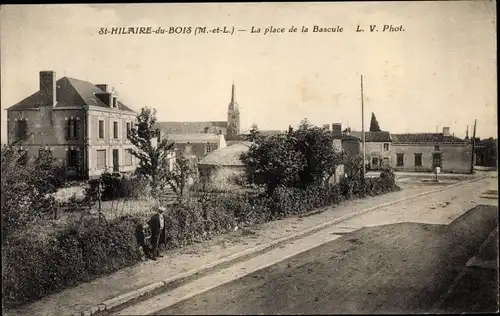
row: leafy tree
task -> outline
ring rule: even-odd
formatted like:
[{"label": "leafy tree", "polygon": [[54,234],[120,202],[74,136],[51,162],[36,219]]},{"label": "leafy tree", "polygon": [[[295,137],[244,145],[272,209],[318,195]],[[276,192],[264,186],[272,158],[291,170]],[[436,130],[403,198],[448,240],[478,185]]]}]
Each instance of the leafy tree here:
[{"label": "leafy tree", "polygon": [[333,144],[334,139],[332,133],[316,126],[311,125],[307,120],[303,120],[301,124],[297,130],[291,133],[291,137],[296,138],[296,150],[302,153],[306,160],[306,164],[303,169],[299,172],[299,176],[303,185],[307,185],[312,183],[316,183],[320,184],[324,181],[328,181],[331,176],[334,175],[337,167],[342,161],[342,153],[336,150]]},{"label": "leafy tree", "polygon": [[381,130],[379,126],[379,124],[376,118],[374,113],[372,112],[371,118],[370,127],[369,131],[372,132],[380,132]]},{"label": "leafy tree", "polygon": [[247,165],[254,176],[254,181],[258,184],[265,184],[267,187],[267,192],[270,196],[279,185],[290,186],[296,184],[298,172],[302,170],[306,163],[304,155],[300,152],[296,150],[296,140],[290,137],[283,135],[276,135],[260,139],[256,143],[251,146],[248,152],[242,154],[242,160]]},{"label": "leafy tree", "polygon": [[39,218],[44,214],[51,212],[57,217],[57,213],[59,206],[53,194],[64,185],[66,178],[66,169],[64,165],[56,162],[50,155],[41,155],[37,159],[25,160],[22,153],[15,146],[3,145],[1,151],[1,186],[0,193],[1,197],[2,235],[4,238],[13,232],[23,228],[29,223]]},{"label": "leafy tree", "polygon": [[130,133],[130,139],[135,148],[131,151],[133,155],[139,159],[139,167],[136,172],[150,180],[152,196],[159,197],[160,192],[165,188],[169,178],[169,170],[168,155],[174,148],[174,142],[169,142],[167,138],[162,139],[159,128],[156,127],[156,109],[153,108],[143,107],[137,116],[136,121]]},{"label": "leafy tree", "polygon": [[175,159],[175,166],[173,170],[169,172],[167,176],[168,182],[172,190],[176,195],[179,202],[183,203],[186,196],[188,184],[189,179],[197,175],[193,167],[190,160],[182,156]]},{"label": "leafy tree", "polygon": [[257,140],[257,139],[260,135],[260,132],[258,128],[257,124],[253,123],[249,132],[249,141],[253,142]]}]

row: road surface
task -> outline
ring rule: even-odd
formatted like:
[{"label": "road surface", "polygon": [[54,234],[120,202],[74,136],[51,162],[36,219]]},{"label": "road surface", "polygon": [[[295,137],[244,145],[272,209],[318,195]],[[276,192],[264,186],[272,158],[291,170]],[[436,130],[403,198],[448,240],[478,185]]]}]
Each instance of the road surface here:
[{"label": "road surface", "polygon": [[[269,253],[206,277],[182,288],[171,291],[117,312],[118,315],[143,314],[279,314],[302,313],[410,313],[431,311],[454,282],[469,260],[477,251],[497,224],[498,202],[491,198],[491,192],[497,191],[497,180],[490,178],[455,187],[408,201],[404,203],[375,210],[338,224],[310,237],[310,244],[323,244],[318,247],[307,245],[307,238]],[[448,298],[444,305],[447,309],[464,310]]]}]

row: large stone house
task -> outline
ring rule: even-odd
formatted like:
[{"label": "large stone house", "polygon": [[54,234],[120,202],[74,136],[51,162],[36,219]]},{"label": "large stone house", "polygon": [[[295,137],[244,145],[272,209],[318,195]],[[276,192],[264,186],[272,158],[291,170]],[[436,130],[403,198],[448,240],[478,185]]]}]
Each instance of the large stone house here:
[{"label": "large stone house", "polygon": [[430,172],[436,167],[440,167],[442,172],[449,173],[470,173],[472,159],[472,141],[461,139],[450,134],[450,127],[443,127],[443,133],[418,133],[396,134],[392,134],[392,158],[394,171]]},{"label": "large stone house", "polygon": [[[378,132],[365,132],[365,155],[366,159],[365,164],[367,166],[367,170],[380,170],[389,167],[391,164],[391,148],[392,138],[390,133],[385,131]],[[350,135],[362,140],[362,132],[356,131],[352,131]],[[361,150],[362,153],[362,147]]]},{"label": "large stone house", "polygon": [[128,139],[128,132],[131,128],[136,116],[135,112],[120,101],[116,93],[105,84],[95,85],[89,82],[73,78],[65,77],[56,80],[56,74],[52,71],[40,71],[39,76],[39,90],[7,109],[8,123],[8,143],[14,145],[24,152],[26,159],[34,158],[43,153],[65,162],[68,167],[68,175],[86,179],[96,177],[105,172],[130,172],[135,170],[137,162],[129,150],[134,147]]}]

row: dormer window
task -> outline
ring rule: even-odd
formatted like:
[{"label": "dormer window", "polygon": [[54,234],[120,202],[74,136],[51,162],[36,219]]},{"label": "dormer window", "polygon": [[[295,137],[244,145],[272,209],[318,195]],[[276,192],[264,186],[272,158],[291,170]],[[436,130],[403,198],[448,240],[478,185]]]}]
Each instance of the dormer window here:
[{"label": "dormer window", "polygon": [[115,108],[117,107],[117,99],[118,98],[114,97],[112,99],[112,107]]}]

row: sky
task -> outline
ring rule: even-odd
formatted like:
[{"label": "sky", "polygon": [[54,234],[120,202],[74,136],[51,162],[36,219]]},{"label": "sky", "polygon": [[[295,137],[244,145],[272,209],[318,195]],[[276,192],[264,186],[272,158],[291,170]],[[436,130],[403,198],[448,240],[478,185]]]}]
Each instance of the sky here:
[{"label": "sky", "polygon": [[[156,108],[158,121],[191,121],[226,120],[232,82],[236,87],[236,100],[240,106],[241,128],[245,131],[255,122],[261,130],[277,129],[285,130],[289,125],[296,126],[305,118],[315,125],[338,123],[361,131],[361,99],[360,78],[363,74],[365,118],[365,129],[369,128],[371,112],[375,113],[381,128],[393,133],[416,132],[436,132],[446,125],[457,137],[464,137],[468,124],[470,133],[477,118],[477,137],[497,136],[496,9],[493,1],[448,1],[443,2],[256,3],[127,4],[97,5],[70,4],[64,5],[2,5],[0,9],[2,142],[6,135],[6,109],[39,89],[39,70],[54,70],[58,79],[66,76],[114,87],[123,103],[138,111],[145,106]],[[139,26],[158,28],[205,26],[209,29],[223,27],[248,30],[231,34],[98,35],[101,28]],[[343,32],[312,32],[314,25],[333,28],[342,27]],[[382,32],[383,25],[403,26],[403,32]],[[285,33],[262,34],[269,27],[285,29]],[[249,33],[252,27],[261,29],[261,33]],[[370,25],[377,25],[378,31],[370,32]],[[355,32],[359,24],[366,32]],[[310,32],[301,32],[302,26],[307,26]],[[298,32],[287,32],[292,27],[296,27]]]}]

